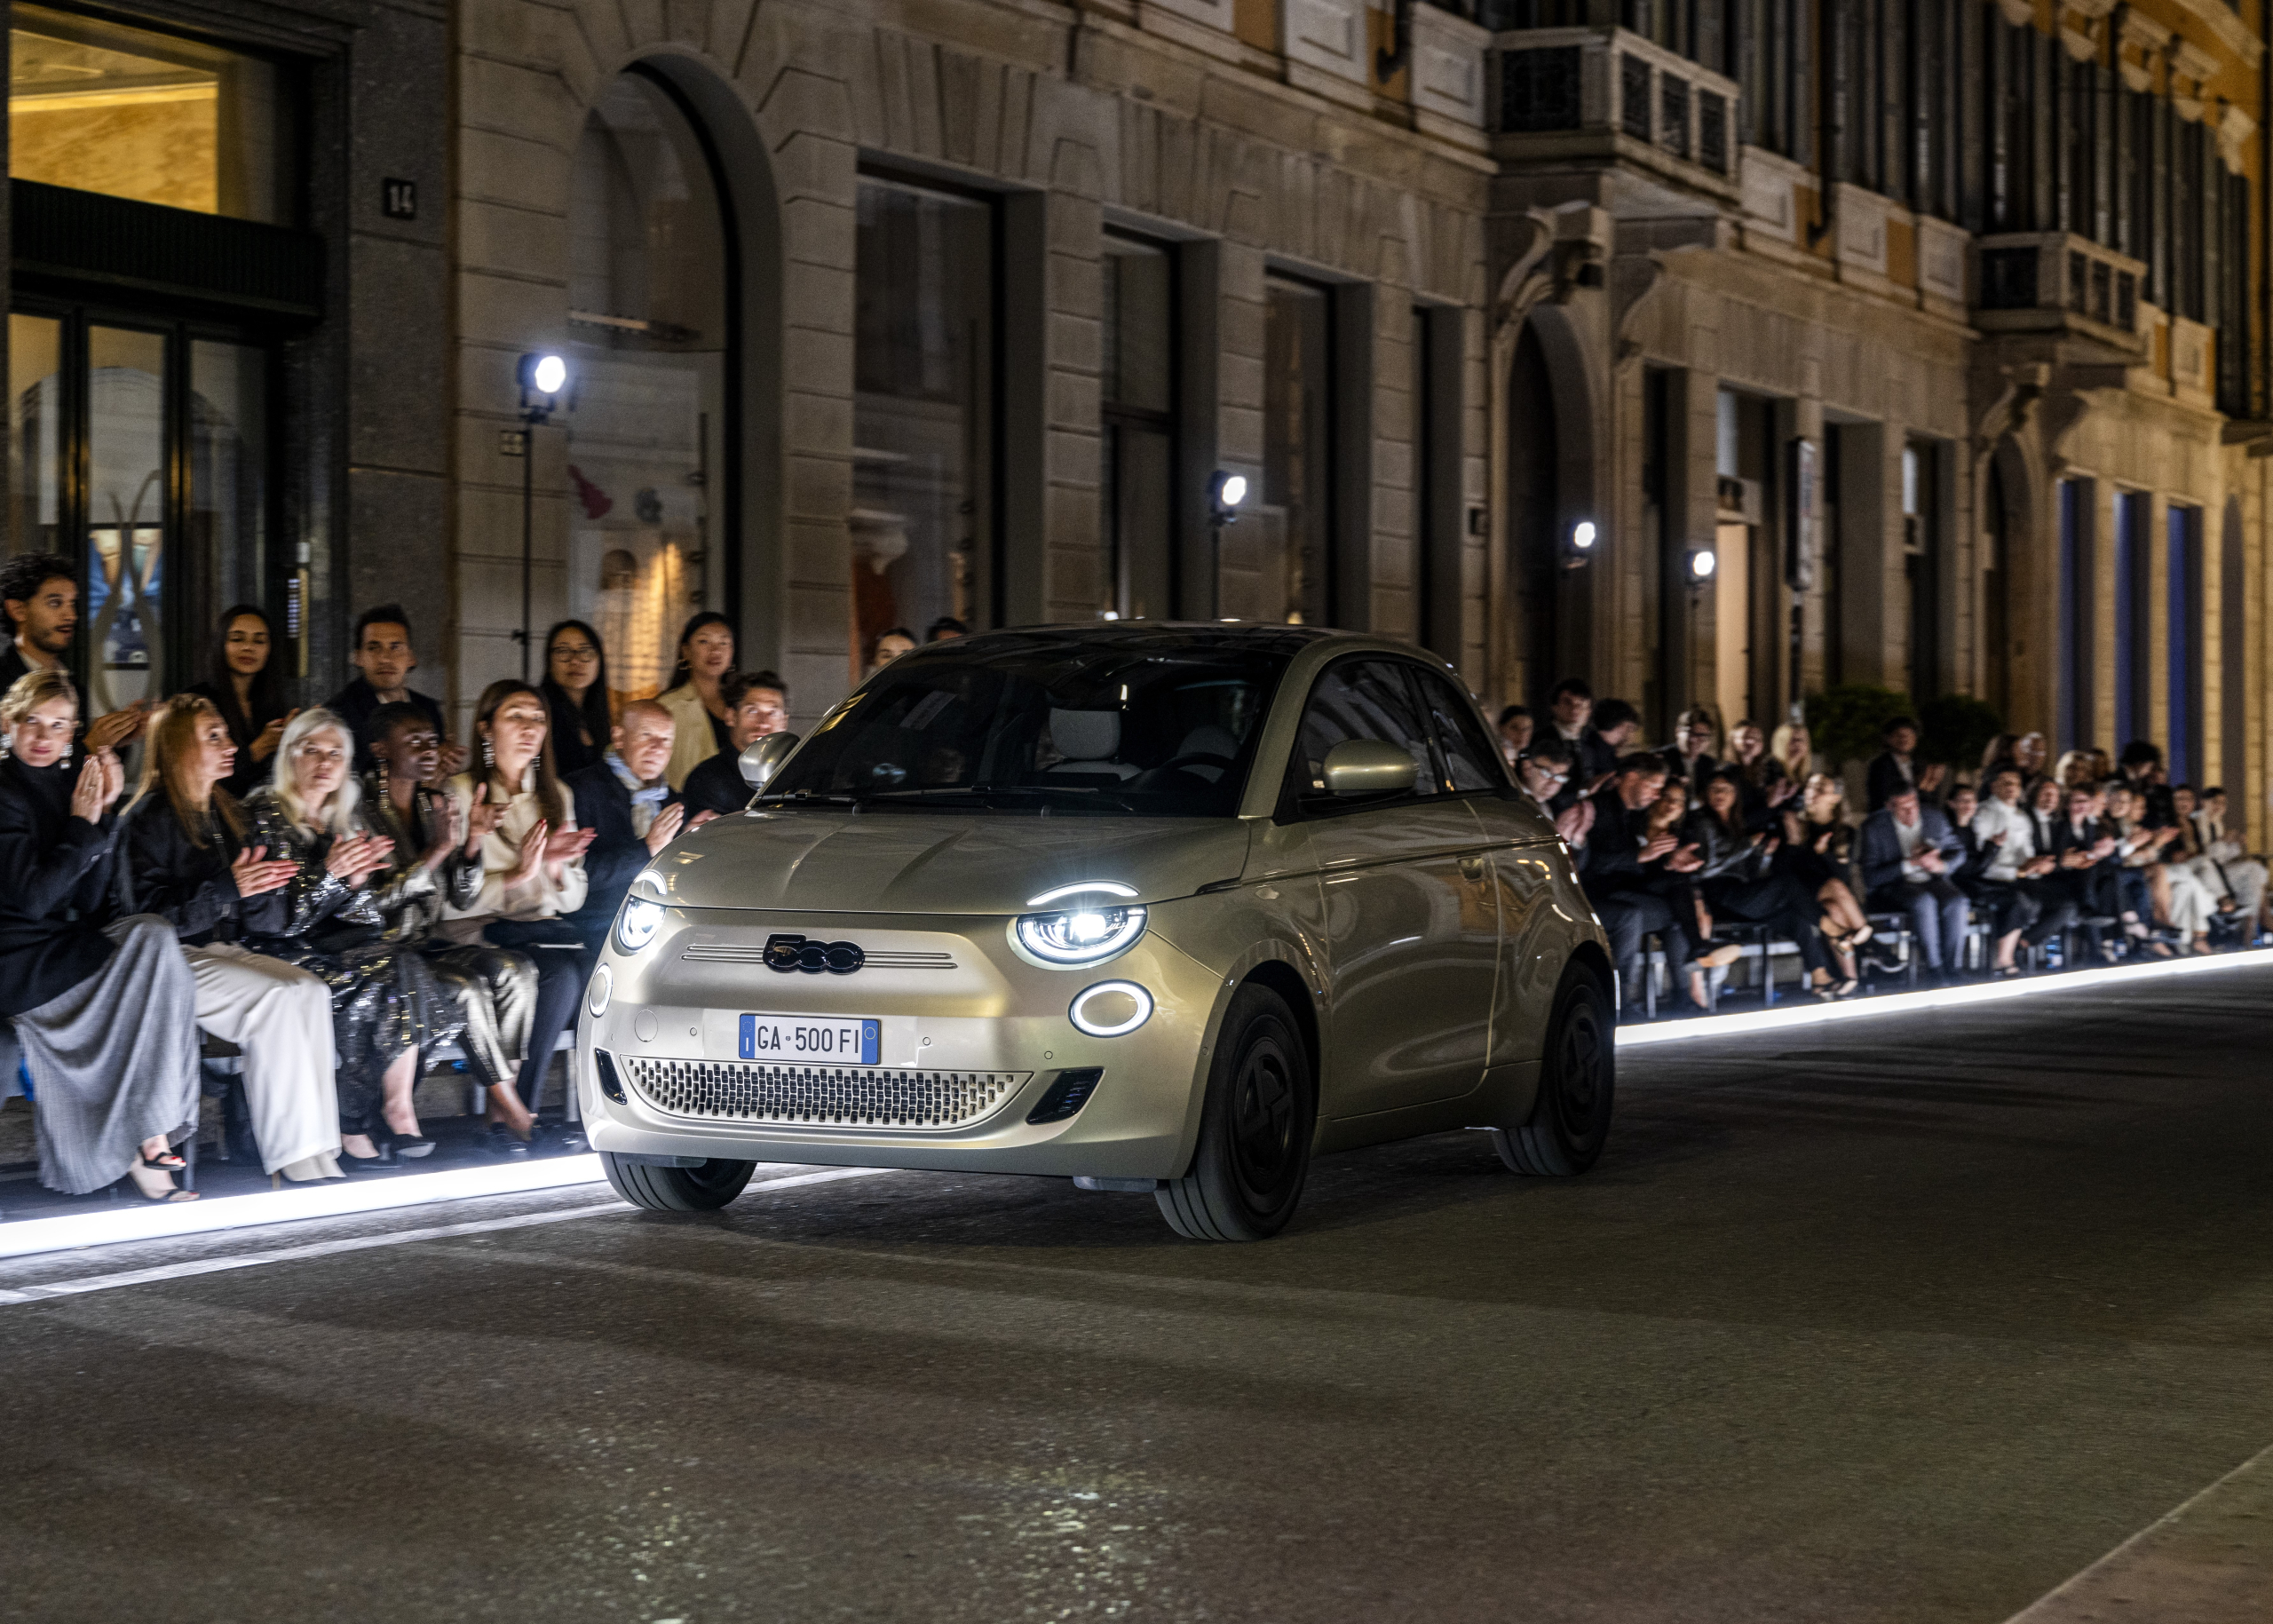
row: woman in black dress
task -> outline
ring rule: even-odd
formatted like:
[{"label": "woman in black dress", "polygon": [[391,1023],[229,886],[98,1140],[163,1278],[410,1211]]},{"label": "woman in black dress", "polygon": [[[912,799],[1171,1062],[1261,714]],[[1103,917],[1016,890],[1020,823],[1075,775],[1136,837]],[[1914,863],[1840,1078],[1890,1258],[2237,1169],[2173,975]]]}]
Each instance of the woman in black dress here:
[{"label": "woman in black dress", "polygon": [[601,759],[609,748],[612,721],[605,649],[597,632],[588,623],[574,619],[556,622],[546,637],[546,673],[541,686],[550,711],[556,771],[564,778]]},{"label": "woman in black dress", "polygon": [[1696,844],[1702,864],[1694,875],[1715,917],[1766,925],[1797,945],[1814,992],[1824,997],[1840,996],[1852,988],[1832,980],[1812,898],[1790,873],[1778,870],[1772,859],[1781,841],[1776,834],[1747,829],[1743,811],[1743,780],[1738,768],[1724,768],[1708,779],[1704,801],[1690,816],[1686,839]]},{"label": "woman in black dress", "polygon": [[171,1147],[195,1130],[198,1093],[195,994],[192,974],[167,921],[149,915],[118,917],[115,903],[115,804],[123,788],[123,768],[107,749],[71,764],[78,701],[70,680],[58,670],[38,670],[20,677],[0,700],[10,749],[0,767],[0,1014],[12,1019],[33,1085],[42,1182],[68,1194],[91,1193],[126,1176],[153,1202],[195,1200],[172,1183],[184,1161]]},{"label": "woman in black dress", "polygon": [[275,637],[267,614],[255,605],[241,604],[226,610],[220,618],[207,678],[188,690],[210,700],[226,725],[237,752],[235,769],[221,787],[240,801],[266,780],[284,729],[293,715],[275,656]]}]

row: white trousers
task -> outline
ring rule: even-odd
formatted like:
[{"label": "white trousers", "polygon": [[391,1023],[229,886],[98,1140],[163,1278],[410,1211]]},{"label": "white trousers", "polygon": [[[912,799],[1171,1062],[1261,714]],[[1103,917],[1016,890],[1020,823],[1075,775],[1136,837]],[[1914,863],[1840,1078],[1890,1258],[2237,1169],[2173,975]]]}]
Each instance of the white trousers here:
[{"label": "white trousers", "polygon": [[2206,855],[2190,860],[2187,865],[2215,898],[2232,894],[2241,915],[2253,931],[2263,899],[2267,881],[2266,866],[2242,856],[2220,865]]},{"label": "white trousers", "polygon": [[2192,868],[2178,861],[2164,864],[2169,895],[2169,924],[2190,937],[2206,932],[2216,910],[2217,896]]},{"label": "white trousers", "polygon": [[249,952],[234,944],[218,943],[185,948],[195,980],[196,1021],[205,1031],[243,1050],[243,1082],[250,1121],[265,1171],[297,1180],[334,1176],[342,1137],[335,1077],[336,1058],[329,989],[320,978],[284,962]]}]

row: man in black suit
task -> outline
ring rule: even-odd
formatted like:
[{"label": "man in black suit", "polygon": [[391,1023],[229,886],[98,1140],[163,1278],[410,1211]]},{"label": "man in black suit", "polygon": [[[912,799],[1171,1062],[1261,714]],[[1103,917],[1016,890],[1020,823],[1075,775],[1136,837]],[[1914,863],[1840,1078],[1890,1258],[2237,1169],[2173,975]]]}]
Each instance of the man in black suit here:
[{"label": "man in black suit", "polygon": [[1929,973],[1944,978],[1960,965],[1969,918],[1969,900],[1952,875],[1964,860],[1964,844],[1938,809],[1922,805],[1918,790],[1905,784],[1897,788],[1885,805],[1865,820],[1857,839],[1857,860],[1866,890],[1866,907],[1873,910],[1907,915]]},{"label": "man in black suit", "polygon": [[471,757],[464,747],[451,744],[440,705],[432,698],[408,687],[408,675],[417,667],[408,613],[397,603],[367,608],[356,620],[351,661],[360,674],[325,702],[325,707],[342,717],[356,742],[356,771],[360,775],[376,771],[376,763],[363,737],[372,713],[383,703],[412,703],[426,715],[442,742],[441,773],[445,778],[463,771]]},{"label": "man in black suit", "polygon": [[574,796],[575,822],[596,836],[584,856],[589,885],[584,907],[566,918],[595,953],[599,949],[633,879],[684,826],[685,808],[664,779],[676,729],[671,713],[652,700],[627,704],[611,735],[611,748],[601,758],[563,780]]},{"label": "man in black suit", "polygon": [[1866,779],[1867,811],[1875,814],[1899,788],[1914,788],[1923,804],[1930,807],[1937,804],[1939,788],[1946,775],[1946,768],[1939,764],[1919,764],[1914,757],[1921,737],[1915,719],[1904,715],[1889,720],[1881,735],[1886,749],[1868,764]]},{"label": "man in black suit", "polygon": [[740,754],[758,739],[787,730],[786,685],[771,669],[730,677],[721,684],[721,698],[729,716],[731,749],[714,753],[689,772],[680,790],[689,815],[697,823],[741,811],[748,805],[752,793],[741,773]]},{"label": "man in black suit", "polygon": [[1693,847],[1682,846],[1674,835],[1647,836],[1648,812],[1663,790],[1667,774],[1662,757],[1638,752],[1619,759],[1610,780],[1590,798],[1595,816],[1578,855],[1580,882],[1609,938],[1621,994],[1630,1010],[1641,1006],[1643,981],[1643,938],[1652,931],[1659,935],[1669,964],[1679,966],[1691,959],[1691,939],[1681,911],[1667,894],[1668,875],[1694,871],[1701,865]]}]

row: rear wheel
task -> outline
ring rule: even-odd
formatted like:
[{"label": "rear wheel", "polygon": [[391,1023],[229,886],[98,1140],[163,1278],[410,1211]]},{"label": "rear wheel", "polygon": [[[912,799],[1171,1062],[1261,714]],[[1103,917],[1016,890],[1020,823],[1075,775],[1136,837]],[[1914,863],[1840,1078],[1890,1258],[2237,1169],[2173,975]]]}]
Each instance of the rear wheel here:
[{"label": "rear wheel", "polygon": [[1194,1159],[1185,1176],[1166,1182],[1155,1191],[1157,1203],[1171,1227],[1187,1239],[1254,1241],[1276,1234],[1291,1218],[1305,1182],[1315,1122],[1316,1099],[1309,1058],[1292,1013],[1282,998],[1268,987],[1251,983],[1236,992],[1224,1018],[1211,1066]]},{"label": "rear wheel", "polygon": [[1566,968],[1553,1004],[1536,1100],[1529,1121],[1518,1128],[1492,1130],[1493,1142],[1504,1163],[1514,1171],[1526,1175],[1565,1176],[1585,1172],[1597,1159],[1606,1141],[1613,1109],[1614,1050],[1609,1002],[1599,981],[1584,965],[1574,963]]},{"label": "rear wheel", "polygon": [[614,1153],[600,1153],[607,1180],[622,1199],[642,1208],[666,1211],[706,1211],[723,1208],[741,1194],[753,1175],[756,1162],[713,1159],[692,1168],[669,1167],[633,1161]]}]

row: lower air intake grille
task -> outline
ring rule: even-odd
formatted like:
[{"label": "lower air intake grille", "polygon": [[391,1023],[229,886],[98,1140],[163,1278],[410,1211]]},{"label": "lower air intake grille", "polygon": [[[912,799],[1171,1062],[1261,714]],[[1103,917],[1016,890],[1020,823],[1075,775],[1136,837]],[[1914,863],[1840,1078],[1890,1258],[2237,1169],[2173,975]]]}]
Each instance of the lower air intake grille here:
[{"label": "lower air intake grille", "polygon": [[1033,1073],[786,1066],[624,1058],[633,1086],[661,1110],[682,1117],[793,1125],[919,1129],[954,1127],[982,1118],[1004,1103]]}]

